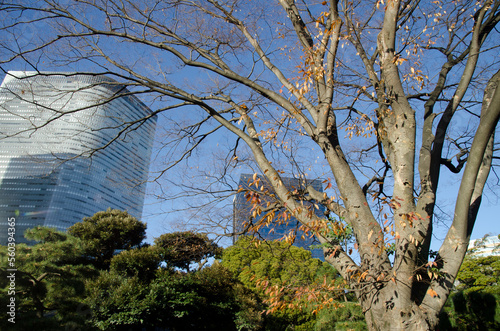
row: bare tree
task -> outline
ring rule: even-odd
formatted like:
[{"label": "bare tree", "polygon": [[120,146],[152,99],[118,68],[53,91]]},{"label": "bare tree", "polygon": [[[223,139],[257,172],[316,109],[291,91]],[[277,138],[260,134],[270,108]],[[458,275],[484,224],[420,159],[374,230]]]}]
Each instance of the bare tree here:
[{"label": "bare tree", "polygon": [[[6,1],[0,6],[2,23],[1,66],[4,71],[14,66],[40,71],[61,67],[109,75],[126,85],[134,94],[147,96],[164,119],[166,159],[161,176],[182,163],[190,174],[190,158],[199,153],[200,159],[220,139],[217,157],[224,162],[217,180],[223,179],[247,154],[272,186],[278,202],[324,243],[325,259],[335,267],[355,291],[365,313],[369,329],[433,330],[463,260],[494,155],[494,135],[500,112],[498,41],[499,1],[323,1],[280,0],[275,3],[260,1],[187,1],[179,0],[155,1],[99,0],[47,1]],[[460,184],[450,228],[437,255],[429,251],[442,172],[450,170]],[[328,179],[324,188],[335,188],[336,195],[323,194],[311,188],[292,192],[283,184],[282,176],[307,177],[316,173]],[[354,259],[335,239],[345,224],[353,229],[360,260]],[[319,217],[301,204],[301,199],[323,205],[338,221]],[[190,189],[220,197],[226,190],[194,180]]]}]

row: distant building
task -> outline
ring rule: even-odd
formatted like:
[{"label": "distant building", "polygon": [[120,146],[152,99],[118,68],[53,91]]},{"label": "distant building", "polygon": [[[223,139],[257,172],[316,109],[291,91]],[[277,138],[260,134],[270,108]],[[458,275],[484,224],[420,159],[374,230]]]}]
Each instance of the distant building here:
[{"label": "distant building", "polygon": [[[314,258],[318,258],[324,261],[324,256],[321,248],[316,248],[311,249],[311,245],[319,245],[319,242],[313,237],[311,238],[310,234],[305,235],[299,228],[300,224],[297,219],[293,217],[279,225],[279,217],[275,216],[272,226],[262,227],[257,234],[248,233],[259,238],[269,240],[277,240],[281,239],[292,230],[296,232],[296,238],[294,245],[311,251]],[[239,182],[239,187],[243,189],[236,196],[233,202],[233,229],[236,234],[233,238],[234,243],[237,239],[237,233],[242,232],[251,218],[253,205],[246,197],[248,190],[255,190],[254,186],[249,186],[253,179],[253,175],[245,174],[241,174]],[[304,189],[307,185],[311,185],[315,190],[323,192],[321,180],[308,180],[283,177],[282,179],[286,187],[292,191],[296,189]],[[260,195],[261,203],[260,205],[264,207],[268,202],[272,204],[273,200],[271,196],[274,192],[271,186],[263,177],[259,177],[261,181],[262,188],[269,191],[268,195]],[[324,217],[325,208],[321,205],[318,209],[305,202],[305,206],[311,208],[318,217]],[[255,225],[263,214],[262,214],[252,221]],[[279,211],[274,214],[279,214]]]},{"label": "distant building", "polygon": [[500,240],[498,236],[486,236],[479,239],[471,240],[469,244],[469,251],[472,256],[482,257],[494,255],[495,256],[500,256]]},{"label": "distant building", "polygon": [[[108,208],[126,210],[134,217],[141,218],[150,159],[156,123],[156,116],[151,116],[151,110],[117,82],[107,77],[89,74],[53,73],[43,73],[14,71],[8,73],[0,87],[0,244],[5,244],[8,238],[8,218],[16,218],[15,235],[16,242],[26,242],[22,235],[26,229],[41,225],[64,230],[83,219]],[[149,115],[149,119],[127,127],[130,123],[144,118]]]}]

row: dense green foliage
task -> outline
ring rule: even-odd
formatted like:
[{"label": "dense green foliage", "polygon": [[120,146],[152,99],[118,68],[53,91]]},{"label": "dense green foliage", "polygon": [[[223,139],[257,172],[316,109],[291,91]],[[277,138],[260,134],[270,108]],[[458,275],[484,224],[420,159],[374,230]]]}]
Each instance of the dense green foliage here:
[{"label": "dense green foliage", "polygon": [[459,284],[457,287],[458,290],[462,290],[466,293],[476,292],[480,291],[493,294],[500,294],[500,256],[487,256],[485,257],[467,257],[464,261],[457,277]]},{"label": "dense green foliage", "polygon": [[[172,330],[258,330],[262,324],[262,306],[256,295],[246,288],[225,268],[216,261],[212,266],[185,273],[176,269],[220,254],[222,250],[205,235],[183,232],[163,235],[158,245],[149,246],[143,243],[146,225],[124,212],[110,210],[97,214],[71,227],[67,234],[43,227],[30,230],[26,233],[27,238],[37,243],[33,246],[17,245],[16,256],[16,299],[17,317],[15,326],[8,322],[5,313],[0,322],[0,329],[25,330],[148,330],[156,327]],[[0,302],[5,307],[12,296],[8,294],[7,260],[3,259],[0,271],[2,276]],[[1,247],[2,256],[6,256],[7,247]],[[181,243],[188,243],[187,249],[180,249]]]},{"label": "dense green foliage", "polygon": [[456,289],[451,295],[441,315],[441,325],[442,329],[468,330],[500,330],[500,256],[489,256],[481,257],[467,256],[462,265],[457,277],[457,282]]},{"label": "dense green foliage", "polygon": [[331,280],[337,277],[337,272],[329,265],[311,257],[311,252],[301,248],[293,246],[283,242],[275,241],[259,241],[249,237],[240,237],[236,244],[224,250],[223,259],[223,263],[227,268],[235,273],[244,284],[250,287],[255,286],[255,281],[259,279],[268,279],[273,284],[291,283],[298,284],[311,284],[324,276]]},{"label": "dense green foliage", "polygon": [[[85,295],[85,281],[97,275],[97,271],[89,262],[85,255],[84,245],[80,239],[49,228],[36,228],[27,231],[26,235],[28,239],[39,241],[33,246],[18,244],[16,248],[15,264],[17,268],[15,283],[15,294],[17,313],[16,323],[14,325],[5,321],[5,313],[0,320],[0,329],[19,330],[52,330],[64,327],[70,327],[84,323],[84,318],[80,313]],[[0,301],[4,308],[11,296],[7,296],[6,285],[8,270],[5,259],[0,268],[0,286],[3,290]],[[0,246],[2,256],[6,256],[7,247]]]},{"label": "dense green foliage", "polygon": [[[214,264],[197,272],[183,274],[166,269],[158,271],[155,278],[149,281],[145,281],[139,276],[128,277],[112,271],[103,271],[96,280],[89,282],[88,286],[93,289],[86,301],[90,306],[93,313],[91,323],[101,330],[133,330],[152,329],[156,327],[167,327],[174,330],[253,330],[245,326],[258,324],[260,319],[260,312],[253,307],[257,302],[248,291],[243,289],[229,271],[218,264]],[[253,308],[253,313],[248,312]]]},{"label": "dense green foliage", "polygon": [[[203,260],[221,255],[222,249],[205,235],[188,232],[166,234],[159,237],[152,246],[142,243],[144,224],[121,212],[107,211],[86,220],[84,224],[72,227],[68,234],[42,227],[30,230],[25,235],[36,242],[35,246],[18,245],[16,254],[18,269],[16,295],[19,317],[14,329],[3,317],[0,328],[17,330],[52,330],[65,329],[98,330],[150,330],[157,327],[172,330],[329,330],[334,324],[336,329],[356,329],[365,327],[359,305],[352,302],[342,303],[337,310],[320,310],[318,314],[311,313],[321,303],[301,298],[287,298],[303,305],[304,309],[286,308],[262,314],[270,305],[263,302],[269,298],[269,291],[257,286],[259,278],[271,285],[287,286],[287,292],[299,286],[306,288],[315,284],[334,281],[338,275],[329,265],[311,257],[310,252],[278,242],[263,242],[257,246],[248,238],[241,238],[236,245],[225,250],[222,264],[216,260],[211,266],[203,267]],[[6,305],[9,298],[6,294],[6,269],[2,264],[1,303]],[[188,265],[199,262],[200,268],[184,273],[180,268],[189,271]],[[99,236],[99,229],[106,229],[106,233]]]},{"label": "dense green foliage", "polygon": [[205,234],[196,233],[189,231],[184,232],[179,232],[162,234],[162,235],[154,240],[155,244],[158,248],[163,260],[171,267],[183,269],[189,271],[191,263],[198,263],[201,268],[208,258],[217,257],[222,253],[222,249],[212,240]]},{"label": "dense green foliage", "polygon": [[146,228],[146,224],[129,215],[127,212],[109,209],[106,211],[99,212],[89,218],[84,218],[82,222],[75,224],[68,228],[68,233],[81,239],[85,245],[85,249],[88,255],[93,257],[97,266],[102,267],[108,266],[111,258],[116,250],[126,250],[140,245],[145,238]]},{"label": "dense green foliage", "polygon": [[[222,249],[205,235],[188,232],[178,232],[160,236],[152,246],[130,239],[143,231],[136,220],[131,223],[136,225],[123,228],[124,214],[111,212],[118,220],[111,220],[110,215],[99,215],[105,225],[95,222],[95,228],[85,224],[91,235],[76,236],[49,228],[39,227],[26,231],[27,238],[37,243],[31,247],[20,243],[16,248],[16,289],[17,317],[15,325],[9,324],[4,315],[0,321],[0,329],[19,330],[152,330],[156,327],[172,330],[263,330],[267,331],[298,330],[322,331],[335,330],[365,330],[366,326],[361,307],[348,292],[343,292],[337,272],[329,265],[311,257],[311,252],[277,241],[257,241],[249,237],[242,237],[232,246],[223,251],[221,263],[217,260],[210,266],[201,267],[204,259],[220,256]],[[477,257],[470,255],[464,261],[457,278],[457,284],[441,315],[440,330],[500,330],[500,256]],[[5,292],[8,286],[6,262],[4,257],[0,271],[1,303],[5,308],[9,299]],[[111,256],[107,264],[98,269],[95,262],[102,252],[120,246],[120,252]],[[104,226],[112,233],[116,241],[103,240],[96,244],[97,229]],[[187,266],[199,262],[200,268],[188,272]],[[280,300],[284,303],[277,309],[269,309]],[[0,246],[2,256],[7,256],[7,247]],[[329,304],[336,309],[319,309]],[[280,293],[273,293],[273,288],[280,288]],[[125,238],[116,238],[120,232]],[[326,288],[332,291],[325,295]],[[303,293],[315,294],[309,297]],[[335,284],[329,287],[324,284]]]},{"label": "dense green foliage", "polygon": [[[347,301],[353,298],[351,294],[345,292],[342,286],[343,282],[335,269],[326,263],[311,257],[311,252],[279,241],[259,241],[249,237],[240,237],[236,243],[224,251],[222,262],[224,266],[231,270],[246,287],[257,291],[262,299],[267,304],[268,314],[265,321],[265,330],[319,330],[366,329],[366,325],[361,308],[357,303]],[[326,306],[333,306],[337,309],[320,309]]]},{"label": "dense green foliage", "polygon": [[146,246],[129,250],[125,250],[114,256],[113,257],[110,262],[110,270],[128,277],[139,276],[143,279],[148,280],[153,278],[160,265],[162,259],[158,251],[157,247],[151,246]]}]

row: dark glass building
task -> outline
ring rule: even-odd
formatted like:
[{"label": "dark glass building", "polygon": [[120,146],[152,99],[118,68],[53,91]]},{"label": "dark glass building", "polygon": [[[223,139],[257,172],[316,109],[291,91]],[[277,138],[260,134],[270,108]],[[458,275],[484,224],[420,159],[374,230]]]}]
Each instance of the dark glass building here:
[{"label": "dark glass building", "polygon": [[[248,192],[255,191],[259,194],[260,201],[260,206],[265,207],[268,203],[272,204],[274,200],[273,196],[274,192],[270,184],[264,178],[259,176],[261,187],[256,191],[256,186],[249,186],[253,181],[253,175],[245,174],[241,174],[239,182],[239,186],[240,190],[235,197],[233,203],[233,227],[235,235],[233,238],[233,243],[237,240],[238,234],[244,231],[250,220],[253,212],[252,208],[253,204],[248,200]],[[274,219],[271,226],[263,226],[258,233],[247,233],[261,239],[270,240],[279,240],[291,232],[295,234],[295,240],[294,245],[311,251],[314,258],[318,258],[324,261],[324,256],[321,248],[311,248],[312,245],[319,245],[319,243],[313,236],[312,238],[299,229],[300,224],[296,218],[292,217],[285,221],[279,218],[280,211],[276,211]],[[283,177],[282,179],[287,189],[291,191],[304,189],[309,185],[319,192],[323,192],[322,184],[321,180],[311,180]],[[305,208],[310,207],[318,217],[324,218],[325,209],[322,205],[317,209],[313,207],[310,203],[304,202]],[[252,224],[257,224],[264,213],[252,220]],[[266,191],[266,195],[261,193]]]},{"label": "dark glass building", "polygon": [[[8,218],[16,217],[15,236],[16,242],[26,242],[22,235],[26,229],[41,225],[64,230],[83,219],[108,208],[126,210],[134,217],[141,218],[150,159],[157,117],[151,115],[151,110],[117,82],[107,77],[89,74],[14,72],[8,73],[0,87],[0,244],[5,244],[8,238]],[[144,121],[139,121],[148,116],[152,117]]]}]

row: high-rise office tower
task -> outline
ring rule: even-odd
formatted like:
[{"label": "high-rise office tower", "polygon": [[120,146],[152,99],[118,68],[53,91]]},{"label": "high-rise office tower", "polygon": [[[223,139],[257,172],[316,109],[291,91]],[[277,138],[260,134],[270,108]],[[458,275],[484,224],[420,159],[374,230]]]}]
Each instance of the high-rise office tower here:
[{"label": "high-rise office tower", "polygon": [[[237,193],[233,203],[233,228],[236,235],[232,237],[234,242],[237,239],[238,233],[243,232],[251,220],[254,206],[249,198],[248,193],[254,191],[259,194],[260,203],[259,205],[262,209],[274,203],[274,191],[271,186],[264,178],[259,176],[260,181],[259,188],[250,185],[253,181],[253,175],[245,174],[241,174],[239,182],[240,191]],[[294,245],[311,251],[312,257],[320,259],[324,261],[324,257],[322,249],[313,247],[320,244],[314,237],[301,231],[299,221],[294,217],[284,220],[278,216],[284,211],[279,210],[274,213],[275,216],[272,225],[260,227],[258,234],[254,233],[248,233],[261,239],[270,240],[279,240],[291,232],[295,234],[296,237]],[[304,189],[310,184],[315,190],[323,192],[321,180],[301,180],[293,178],[284,177],[282,179],[286,187],[291,191]],[[304,202],[305,208],[310,208],[314,213],[320,217],[324,217],[325,207],[314,208],[312,204]],[[261,215],[257,215],[252,221],[255,226],[265,213],[261,213]]]},{"label": "high-rise office tower", "polygon": [[[6,244],[9,234],[15,231],[15,242],[25,242],[23,234],[26,229],[41,225],[64,230],[83,219],[108,208],[126,210],[134,217],[141,218],[156,120],[150,109],[117,82],[104,76],[88,74],[22,72],[14,71],[8,73],[0,87],[0,244]],[[15,230],[9,230],[8,218],[15,218]]]}]

